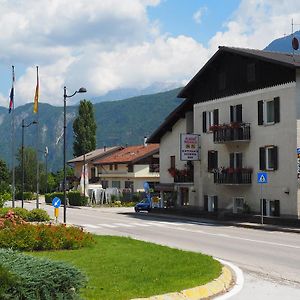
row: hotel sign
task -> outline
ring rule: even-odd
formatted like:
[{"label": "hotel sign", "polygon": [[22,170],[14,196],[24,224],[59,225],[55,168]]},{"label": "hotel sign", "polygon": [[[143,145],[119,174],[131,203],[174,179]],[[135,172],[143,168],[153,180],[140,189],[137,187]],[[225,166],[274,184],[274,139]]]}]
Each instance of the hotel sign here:
[{"label": "hotel sign", "polygon": [[183,161],[193,161],[200,160],[199,141],[199,135],[195,134],[180,134],[180,160]]}]

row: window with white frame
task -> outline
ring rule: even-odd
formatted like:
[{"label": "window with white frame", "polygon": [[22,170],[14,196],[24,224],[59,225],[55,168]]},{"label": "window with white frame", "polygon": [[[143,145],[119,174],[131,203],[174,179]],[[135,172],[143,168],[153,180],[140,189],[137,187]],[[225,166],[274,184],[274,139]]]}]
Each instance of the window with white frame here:
[{"label": "window with white frame", "polygon": [[270,171],[277,170],[278,168],[278,148],[277,146],[270,145],[270,146],[259,147],[259,154],[260,170],[265,170]]},{"label": "window with white frame", "polygon": [[202,113],[203,125],[203,132],[210,132],[213,125],[218,125],[219,121],[219,113],[218,109],[215,109],[211,111],[205,111]]},{"label": "window with white frame", "polygon": [[241,213],[243,212],[244,204],[244,198],[242,197],[234,197],[233,200],[233,213]]},{"label": "window with white frame", "polygon": [[280,121],[280,99],[279,97],[275,97],[274,99],[258,101],[258,125],[268,125],[272,124],[277,123]]}]

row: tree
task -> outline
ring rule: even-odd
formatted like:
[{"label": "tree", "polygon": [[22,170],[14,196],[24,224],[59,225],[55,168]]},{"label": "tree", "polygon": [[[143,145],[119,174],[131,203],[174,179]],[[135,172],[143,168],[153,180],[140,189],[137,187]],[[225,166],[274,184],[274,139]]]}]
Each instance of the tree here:
[{"label": "tree", "polygon": [[7,166],[5,162],[6,161],[4,161],[0,159],[0,192],[1,192],[9,190],[9,185],[8,181],[10,177],[9,175],[9,171]]},{"label": "tree", "polygon": [[73,149],[73,155],[76,157],[88,152],[92,151],[96,149],[96,132],[97,126],[94,117],[94,110],[93,105],[90,101],[86,100],[82,100],[79,105],[78,114],[77,118],[74,120],[73,127],[74,136]]}]

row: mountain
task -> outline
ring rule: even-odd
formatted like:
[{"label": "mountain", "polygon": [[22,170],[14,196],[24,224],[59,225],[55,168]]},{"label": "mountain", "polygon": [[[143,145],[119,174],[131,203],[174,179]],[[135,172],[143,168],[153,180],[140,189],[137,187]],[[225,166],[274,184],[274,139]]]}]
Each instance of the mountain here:
[{"label": "mountain", "polygon": [[159,93],[167,91],[178,88],[180,84],[173,82],[154,82],[154,83],[147,87],[143,89],[131,88],[121,88],[113,90],[102,96],[96,97],[91,99],[92,103],[97,103],[105,101],[111,101],[120,100],[133,97],[152,94]]},{"label": "mountain", "polygon": [[[291,35],[285,36],[281,38],[276,39],[269,44],[264,50],[271,51],[281,52],[292,53],[293,51],[292,44],[292,39],[294,35],[298,40],[300,44],[300,31],[298,31]],[[295,54],[300,54],[300,50],[299,49],[296,51],[294,51]]]},{"label": "mountain", "polygon": [[[183,101],[176,97],[180,90],[180,88],[161,93],[130,98],[119,101],[103,102],[94,104],[95,118],[97,125],[97,149],[104,146],[142,144],[144,136],[149,136],[163,121],[166,116]],[[40,160],[42,160],[45,147],[49,148],[48,163],[49,170],[55,171],[63,168],[63,107],[56,107],[49,104],[39,103],[39,140]],[[3,139],[0,145],[0,158],[6,161],[11,167],[11,120],[12,114],[8,114],[8,110],[0,106],[0,135]],[[31,103],[15,108],[15,145],[16,149],[20,149],[22,136],[22,120],[23,118],[26,126],[36,118],[32,111],[33,107]],[[72,125],[78,111],[78,106],[67,106],[67,115],[66,113],[67,127],[66,142],[67,148],[66,155],[67,161],[73,157],[73,132]],[[24,128],[24,146],[36,147],[37,128],[35,124]]]}]

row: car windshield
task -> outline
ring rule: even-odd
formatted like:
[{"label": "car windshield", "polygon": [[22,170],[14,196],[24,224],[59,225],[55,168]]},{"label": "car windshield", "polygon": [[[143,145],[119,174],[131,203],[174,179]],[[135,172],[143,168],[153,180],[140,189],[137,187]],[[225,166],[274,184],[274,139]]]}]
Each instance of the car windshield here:
[{"label": "car windshield", "polygon": [[149,201],[149,199],[145,198],[139,203],[148,203]]}]

